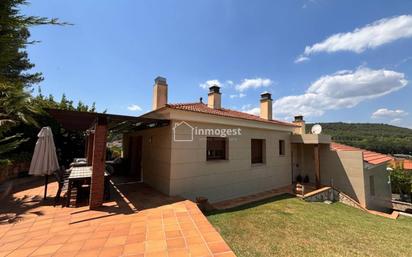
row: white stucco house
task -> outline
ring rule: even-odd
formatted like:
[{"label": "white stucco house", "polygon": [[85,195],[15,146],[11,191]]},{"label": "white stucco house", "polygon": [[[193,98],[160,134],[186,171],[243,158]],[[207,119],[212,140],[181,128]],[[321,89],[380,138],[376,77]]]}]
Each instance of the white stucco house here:
[{"label": "white stucco house", "polygon": [[263,93],[260,100],[260,115],[256,116],[222,107],[220,87],[216,86],[210,87],[207,103],[199,102],[173,104],[168,102],[168,85],[165,78],[157,77],[153,89],[153,110],[143,115],[144,117],[171,121],[167,126],[144,129],[125,134],[123,140],[124,156],[144,182],[168,195],[179,195],[191,199],[201,196],[208,198],[211,203],[291,185],[298,175],[307,176],[311,182],[319,186],[332,184],[346,193],[366,208],[379,209],[390,208],[391,190],[385,163],[391,158],[384,155],[333,143],[330,136],[306,134],[303,116],[296,116],[293,122],[275,120],[272,114],[272,101],[270,93]]}]

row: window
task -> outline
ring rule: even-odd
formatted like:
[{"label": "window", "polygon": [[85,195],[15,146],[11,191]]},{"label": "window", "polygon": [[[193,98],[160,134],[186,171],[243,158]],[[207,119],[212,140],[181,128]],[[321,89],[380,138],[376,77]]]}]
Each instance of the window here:
[{"label": "window", "polygon": [[370,176],[369,178],[370,194],[371,196],[375,196],[375,189],[374,176]]},{"label": "window", "polygon": [[252,164],[259,163],[263,163],[263,154],[264,154],[263,150],[264,144],[264,140],[260,139],[251,139],[251,162]]},{"label": "window", "polygon": [[225,160],[227,156],[226,153],[226,138],[218,137],[207,137],[207,149],[206,153],[207,157],[207,160]]},{"label": "window", "polygon": [[279,154],[280,156],[284,156],[285,154],[285,141],[283,140],[279,140]]}]

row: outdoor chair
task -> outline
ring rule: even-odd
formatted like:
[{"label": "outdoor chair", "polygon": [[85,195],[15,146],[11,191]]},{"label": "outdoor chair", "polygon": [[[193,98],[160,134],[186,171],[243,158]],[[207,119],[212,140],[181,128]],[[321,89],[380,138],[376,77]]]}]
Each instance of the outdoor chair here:
[{"label": "outdoor chair", "polygon": [[54,174],[58,183],[58,188],[54,201],[54,207],[59,202],[61,198],[61,194],[65,195],[67,191],[68,187],[68,178],[70,174],[70,169],[66,170],[63,165],[60,170],[55,172]]}]

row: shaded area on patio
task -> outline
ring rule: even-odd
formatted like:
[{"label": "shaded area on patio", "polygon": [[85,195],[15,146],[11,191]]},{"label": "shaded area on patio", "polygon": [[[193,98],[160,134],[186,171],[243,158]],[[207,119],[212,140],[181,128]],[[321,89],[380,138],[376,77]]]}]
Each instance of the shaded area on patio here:
[{"label": "shaded area on patio", "polygon": [[[69,208],[53,207],[53,202],[51,198],[57,190],[57,182],[50,183],[47,201],[42,201],[43,186],[42,179],[28,179],[22,183],[15,183],[10,196],[3,198],[0,202],[2,206],[0,214],[3,218],[0,227],[0,256],[79,256],[115,256],[148,256],[153,253],[159,256],[234,256],[230,249],[217,232],[193,202],[177,197],[169,197],[142,183],[128,182],[127,178],[120,177],[112,179],[112,199],[95,210],[89,210],[88,206],[83,206],[76,208]],[[10,223],[5,219],[5,215],[10,219]]]},{"label": "shaded area on patio", "polygon": [[[57,183],[50,183],[47,199],[43,200],[42,196],[44,188],[42,178],[29,177],[22,179],[16,179],[9,182],[11,189],[10,194],[2,199],[1,203],[3,207],[0,211],[0,224],[5,223],[11,223],[23,221],[27,219],[46,215],[56,211],[69,213],[74,217],[79,216],[82,213],[94,213],[87,208],[87,202],[81,202],[77,208],[62,208],[58,205],[53,208],[54,196],[57,190]],[[183,198],[175,197],[169,197],[153,189],[144,183],[130,182],[129,178],[125,177],[116,177],[111,179],[111,191],[112,198],[95,211],[105,213],[105,215],[131,214],[143,210],[185,200]],[[75,221],[80,223],[81,219]]]}]

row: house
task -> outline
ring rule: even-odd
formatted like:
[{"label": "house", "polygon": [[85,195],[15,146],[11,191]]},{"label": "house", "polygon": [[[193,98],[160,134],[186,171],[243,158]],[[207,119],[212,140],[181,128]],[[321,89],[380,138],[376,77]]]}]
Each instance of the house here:
[{"label": "house", "polygon": [[305,123],[302,116],[296,116],[293,122],[280,121],[273,118],[271,94],[266,92],[261,95],[259,116],[228,109],[222,107],[220,87],[211,86],[206,103],[201,102],[172,104],[168,102],[168,85],[165,78],[157,77],[153,89],[153,110],[141,116],[141,118],[157,120],[169,120],[166,126],[151,127],[124,134],[123,141],[123,155],[129,162],[134,174],[148,184],[168,195],[179,195],[191,199],[201,196],[208,198],[211,203],[292,185],[298,176],[308,176],[309,181],[317,185],[331,185],[341,190],[367,208],[376,209],[390,208],[391,193],[389,175],[386,170],[386,163],[390,160],[388,156],[333,143],[330,136],[321,134],[305,134]]},{"label": "house", "polygon": [[407,171],[412,171],[412,160],[403,158],[396,157],[390,162],[390,166],[393,168],[400,168]]},{"label": "house", "polygon": [[403,162],[403,169],[408,171],[412,171],[412,160],[408,160],[406,158]]},{"label": "house", "polygon": [[[320,146],[320,160],[321,184],[332,186],[340,190],[351,197],[362,206],[368,209],[379,210],[386,210],[392,208],[391,199],[392,201],[390,178],[390,174],[387,170],[387,162],[393,159],[390,156],[361,149],[333,142],[329,144],[324,144]],[[301,170],[306,171],[300,174],[309,174],[310,179],[315,172],[311,170],[313,159],[310,154],[310,146],[306,145],[295,145],[301,148],[297,152],[297,158],[301,160],[299,163]],[[299,169],[294,168],[293,172],[299,172]]]}]

